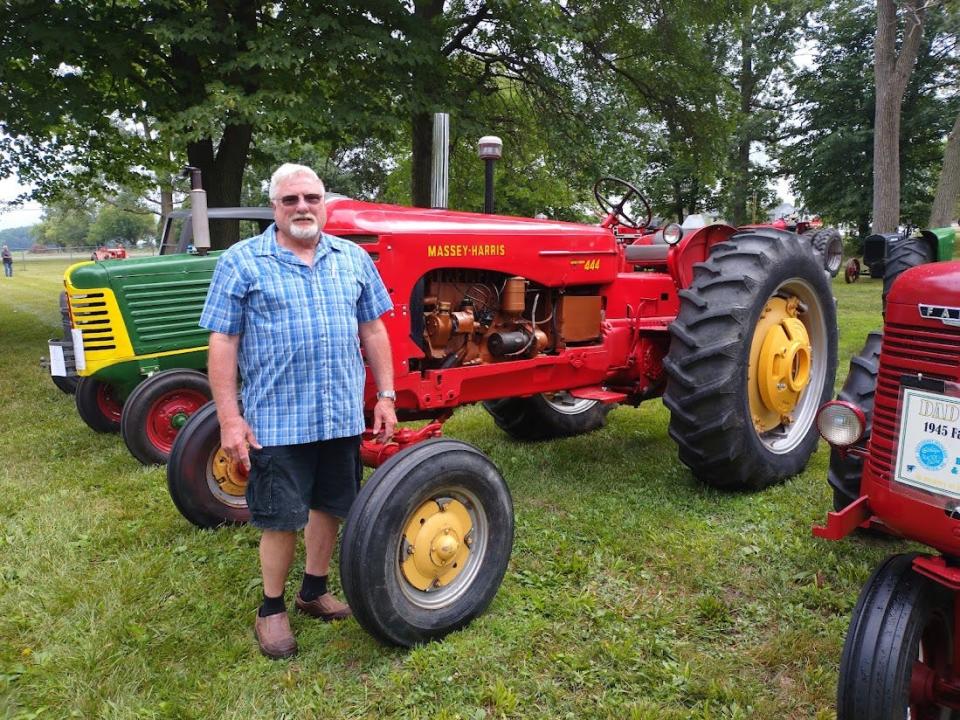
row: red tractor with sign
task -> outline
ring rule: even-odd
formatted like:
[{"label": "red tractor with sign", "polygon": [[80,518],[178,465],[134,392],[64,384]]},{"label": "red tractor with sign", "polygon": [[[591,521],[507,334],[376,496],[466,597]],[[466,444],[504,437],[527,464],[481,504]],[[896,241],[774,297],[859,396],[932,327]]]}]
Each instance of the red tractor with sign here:
[{"label": "red tractor with sign", "polygon": [[[829,513],[827,526],[813,529],[815,535],[836,541],[859,528],[880,530],[926,544],[941,554],[902,553],[888,558],[868,580],[855,607],[842,654],[838,687],[838,720],[861,718],[943,718],[960,716],[960,563],[960,261],[928,263],[905,271],[891,283],[885,301],[884,332],[870,334],[863,350],[851,360],[850,372],[838,399],[826,404],[818,413],[817,424],[832,448],[829,476],[836,512]],[[935,258],[931,250],[915,253],[915,263]]]},{"label": "red tractor with sign", "polygon": [[[404,426],[386,446],[368,434],[361,445],[364,462],[379,468],[367,480],[345,523],[340,563],[343,588],[359,622],[382,641],[411,646],[464,626],[490,603],[502,579],[512,547],[513,515],[510,493],[497,468],[482,452],[466,443],[441,437],[441,425],[459,405],[481,402],[499,427],[517,440],[539,440],[583,433],[601,427],[614,403],[634,405],[661,396],[671,413],[669,432],[679,446],[680,459],[706,484],[729,489],[761,489],[802,471],[817,443],[815,413],[832,394],[837,358],[836,309],[820,259],[794,234],[766,227],[741,231],[720,224],[683,232],[677,225],[651,229],[649,208],[635,186],[606,177],[594,189],[607,218],[598,226],[367,203],[340,198],[329,201],[326,232],[353,239],[370,253],[395,303],[384,319],[391,338],[399,418],[428,421],[418,429]],[[202,528],[246,520],[245,473],[221,452],[215,408],[207,404],[188,419],[176,439],[168,463],[168,486],[174,502],[186,518]],[[376,388],[368,376],[365,401],[372,410]]]}]

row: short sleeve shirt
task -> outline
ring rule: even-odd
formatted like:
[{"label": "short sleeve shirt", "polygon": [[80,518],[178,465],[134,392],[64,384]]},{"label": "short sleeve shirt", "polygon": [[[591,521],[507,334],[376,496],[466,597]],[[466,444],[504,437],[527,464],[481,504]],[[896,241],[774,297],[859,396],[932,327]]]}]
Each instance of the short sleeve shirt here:
[{"label": "short sleeve shirt", "polygon": [[261,445],[270,446],[305,443],[360,434],[365,428],[363,413],[363,389],[366,377],[358,335],[358,324],[376,319],[393,307],[388,294],[368,253],[353,243],[322,232],[311,268],[277,242],[275,224],[262,234],[238,243],[223,253],[217,261],[200,321],[203,328],[228,335],[240,335],[239,358],[244,415]]}]

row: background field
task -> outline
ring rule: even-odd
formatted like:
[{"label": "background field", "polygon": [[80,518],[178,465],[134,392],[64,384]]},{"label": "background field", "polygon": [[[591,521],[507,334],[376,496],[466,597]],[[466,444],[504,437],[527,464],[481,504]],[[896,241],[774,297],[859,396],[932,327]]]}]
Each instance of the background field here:
[{"label": "background field", "polygon": [[[418,718],[832,718],[838,661],[849,615],[861,585],[883,556],[904,550],[904,543],[856,537],[834,544],[811,538],[810,526],[822,520],[830,504],[823,445],[802,475],[760,494],[724,494],[702,487],[679,462],[660,400],[611,412],[608,428],[588,436],[540,444],[515,444],[498,431],[481,407],[462,408],[446,426],[448,435],[474,443],[493,458],[512,488],[517,518],[515,550],[501,590],[487,614],[447,640],[410,651],[381,647],[352,620],[332,626],[291,615],[302,651],[294,661],[270,662],[259,655],[250,630],[260,591],[255,532],[247,527],[199,532],[178,514],[167,496],[163,469],[140,467],[117,436],[94,434],[78,419],[72,398],[58,391],[38,365],[47,340],[60,332],[56,298],[65,262],[20,266],[15,276],[0,283],[0,717],[171,718],[403,717]],[[865,279],[851,286],[835,281],[841,327],[839,386],[867,331],[880,326],[880,282]],[[291,584],[300,582],[300,557]]]}]

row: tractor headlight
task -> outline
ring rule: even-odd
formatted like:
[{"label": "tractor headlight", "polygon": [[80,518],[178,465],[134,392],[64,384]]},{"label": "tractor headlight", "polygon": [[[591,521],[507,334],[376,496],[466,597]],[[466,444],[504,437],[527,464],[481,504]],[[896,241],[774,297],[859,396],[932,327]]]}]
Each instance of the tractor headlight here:
[{"label": "tractor headlight", "polygon": [[681,226],[675,223],[671,223],[663,228],[663,238],[666,243],[670,245],[676,245],[682,238],[683,232]]},{"label": "tractor headlight", "polygon": [[863,435],[866,423],[862,410],[854,405],[844,401],[834,400],[823,405],[818,412],[816,419],[819,433],[831,446],[847,447],[857,442]]}]

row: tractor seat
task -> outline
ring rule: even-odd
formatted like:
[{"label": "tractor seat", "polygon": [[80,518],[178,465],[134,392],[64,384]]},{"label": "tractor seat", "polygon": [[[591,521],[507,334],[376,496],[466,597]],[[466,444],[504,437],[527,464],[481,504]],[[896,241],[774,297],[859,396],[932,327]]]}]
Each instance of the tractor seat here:
[{"label": "tractor seat", "polygon": [[665,263],[669,250],[671,246],[665,243],[657,243],[648,245],[627,245],[624,247],[625,257],[627,261],[635,264],[650,263]]}]

